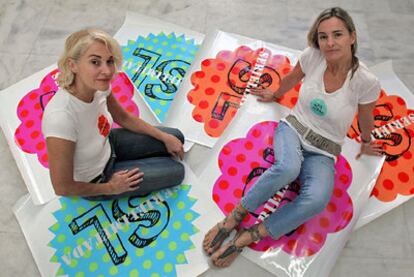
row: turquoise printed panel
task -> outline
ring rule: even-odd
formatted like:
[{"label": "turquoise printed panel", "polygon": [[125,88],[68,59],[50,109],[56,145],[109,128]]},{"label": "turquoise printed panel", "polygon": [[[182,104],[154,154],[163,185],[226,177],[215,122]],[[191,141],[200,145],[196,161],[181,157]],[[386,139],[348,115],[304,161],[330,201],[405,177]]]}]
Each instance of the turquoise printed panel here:
[{"label": "turquoise printed panel", "polygon": [[87,276],[176,276],[176,265],[188,263],[184,252],[195,247],[189,237],[199,231],[192,223],[199,215],[191,209],[197,199],[188,196],[190,185],[182,185],[171,189],[168,189],[142,197],[132,197],[106,201],[90,201],[76,197],[64,197],[60,198],[62,208],[54,213],[57,222],[48,228],[55,236],[48,245],[57,250],[50,261],[61,264],[55,276],[65,275],[78,277]]},{"label": "turquoise printed panel", "polygon": [[167,113],[185,74],[194,58],[199,46],[195,44],[194,39],[186,39],[184,35],[177,36],[173,33],[167,34],[161,33],[157,35],[151,34],[145,37],[139,36],[136,41],[130,40],[127,45],[122,47],[124,61],[122,69],[129,77],[157,119],[161,123],[165,120]]}]

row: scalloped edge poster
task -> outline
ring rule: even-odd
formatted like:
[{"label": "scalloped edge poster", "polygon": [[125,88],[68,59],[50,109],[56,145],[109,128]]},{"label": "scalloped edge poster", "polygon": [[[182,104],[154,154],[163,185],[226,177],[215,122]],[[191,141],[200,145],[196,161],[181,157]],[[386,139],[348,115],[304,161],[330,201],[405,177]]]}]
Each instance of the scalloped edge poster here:
[{"label": "scalloped edge poster", "polygon": [[163,124],[169,114],[173,101],[179,93],[179,88],[187,71],[197,52],[199,46],[203,41],[204,35],[186,28],[155,18],[132,12],[127,12],[124,23],[114,37],[122,46],[124,58],[123,69],[137,89],[139,97],[137,99],[139,107],[142,107],[142,115],[150,124]]},{"label": "scalloped edge poster", "polygon": [[[0,96],[2,107],[0,111],[0,123],[11,151],[34,203],[38,205],[46,203],[56,197],[51,183],[47,166],[47,154],[43,136],[40,130],[40,117],[45,106],[53,95],[57,88],[55,80],[57,66],[54,64],[3,90]],[[153,32],[159,32],[163,29],[169,32],[177,32],[184,31],[198,43],[202,41],[203,35],[157,19],[133,13],[128,13],[122,26],[115,36],[121,44],[128,43],[128,39],[136,39],[138,35]],[[138,114],[139,106],[139,116],[154,126],[158,123],[127,78],[123,78],[113,87],[115,95],[123,106],[129,111]],[[190,148],[191,144],[185,143],[186,151]],[[124,73],[118,73],[124,77]]]},{"label": "scalloped edge poster", "polygon": [[[207,35],[198,53],[179,90],[176,100],[172,105],[169,116],[165,122],[166,126],[176,126],[183,132],[187,140],[209,147],[213,146],[227,130],[233,126],[235,118],[240,116],[241,108],[250,88],[256,83],[265,88],[269,87],[276,88],[281,78],[292,69],[292,65],[296,63],[299,51],[279,46],[234,34],[217,31]],[[285,99],[280,103],[286,106],[289,101],[296,102],[294,98],[301,86],[296,86],[292,91],[290,99]]]},{"label": "scalloped edge poster", "polygon": [[[41,130],[41,122],[44,109],[59,88],[56,82],[56,78],[59,73],[55,65],[53,65],[35,74],[4,90],[0,96],[2,107],[0,111],[1,119],[1,126],[4,132],[9,146],[15,159],[24,181],[35,204],[43,204],[51,200],[56,197],[50,180],[48,166],[48,158],[45,140]],[[115,75],[111,83],[114,95],[124,109],[139,116],[139,110],[134,99],[134,88],[124,73],[120,72]],[[115,123],[113,127],[118,127]]]},{"label": "scalloped edge poster", "polygon": [[[383,158],[364,156],[356,162],[355,157],[360,147],[357,142],[346,139],[342,154],[338,161],[335,188],[330,202],[324,211],[288,234],[275,241],[268,238],[256,245],[252,245],[243,251],[242,255],[277,276],[328,276],[349,236],[367,201],[373,185],[380,171],[383,162]],[[289,113],[288,108],[278,104],[257,102],[256,98],[249,95],[240,111],[240,116],[235,118],[233,124],[238,128],[230,128],[213,148],[206,160],[205,170],[200,177],[200,181],[209,187],[210,199],[201,199],[195,206],[209,202],[209,220],[202,222],[201,230],[208,230],[228,213],[250,186],[255,184],[256,178],[278,157],[272,157],[272,149],[270,141],[273,135],[269,128],[273,130],[278,120]],[[278,207],[295,198],[298,192],[298,184],[293,183],[281,193],[276,194],[257,211],[246,218],[243,224],[248,226],[257,221],[263,220],[269,213],[277,211]]]},{"label": "scalloped edge poster", "polygon": [[[401,81],[397,76],[393,70],[391,61],[387,61],[369,68],[379,79],[383,90],[374,113],[376,127],[373,132],[375,139],[385,147],[386,158],[381,172],[375,185],[368,203],[355,228],[359,228],[414,197],[414,97],[412,93]],[[354,125],[354,131],[358,127]]]},{"label": "scalloped edge poster", "polygon": [[189,67],[192,62],[199,47],[193,39],[189,39],[184,35],[177,36],[174,32],[167,34],[161,32],[157,34],[150,33],[146,36],[140,36],[135,40],[129,40],[127,44],[122,46],[124,60],[122,68],[133,83],[142,98],[153,115],[159,123],[164,122],[170,107],[177,93],[179,87]]},{"label": "scalloped edge poster", "polygon": [[[40,125],[30,120],[24,119],[30,117],[31,112],[36,113],[42,110],[41,105],[43,101],[43,95],[45,95],[44,100],[50,97],[53,91],[52,87],[50,87],[49,94],[43,93],[36,96],[32,93],[34,99],[27,98],[32,102],[31,109],[21,109],[25,105],[21,103],[21,108],[18,107],[24,97],[33,92],[40,86],[43,79],[56,69],[56,65],[52,65],[13,85],[2,91],[0,95],[0,101],[2,104],[0,111],[0,123],[13,156],[34,203],[38,205],[46,203],[56,197],[50,180],[48,168],[43,165],[47,163],[47,157],[42,144],[42,134],[35,130],[29,133],[27,139],[22,137],[23,131],[16,133],[20,126],[28,131],[32,128],[40,129]],[[21,113],[18,114],[19,108]],[[24,124],[21,119],[19,118],[23,118]]]},{"label": "scalloped edge poster", "polygon": [[182,185],[152,193],[145,197],[132,197],[106,201],[90,201],[77,197],[60,197],[42,206],[34,206],[29,195],[22,197],[14,207],[14,212],[23,232],[36,263],[42,276],[192,276],[200,274],[208,269],[208,264],[200,249],[202,238],[196,222],[200,222],[200,214],[193,208],[200,194],[194,191],[200,184],[186,165],[186,177]]}]

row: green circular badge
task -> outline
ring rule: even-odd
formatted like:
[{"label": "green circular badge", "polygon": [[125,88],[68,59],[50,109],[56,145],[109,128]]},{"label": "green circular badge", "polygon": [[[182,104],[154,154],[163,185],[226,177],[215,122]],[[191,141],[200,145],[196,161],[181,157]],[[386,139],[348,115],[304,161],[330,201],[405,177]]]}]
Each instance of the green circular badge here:
[{"label": "green circular badge", "polygon": [[310,103],[310,108],[314,114],[318,115],[319,116],[325,116],[327,112],[327,106],[324,100],[316,98],[317,99],[313,99]]}]

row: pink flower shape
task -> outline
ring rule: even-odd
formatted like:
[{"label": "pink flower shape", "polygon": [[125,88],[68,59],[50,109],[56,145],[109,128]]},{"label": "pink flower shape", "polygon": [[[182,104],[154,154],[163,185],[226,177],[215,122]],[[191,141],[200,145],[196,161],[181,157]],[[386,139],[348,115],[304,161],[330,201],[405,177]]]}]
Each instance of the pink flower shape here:
[{"label": "pink flower shape", "polygon": [[[226,216],[240,200],[245,193],[254,185],[260,175],[275,162],[272,145],[273,137],[277,122],[260,122],[252,127],[245,138],[234,139],[225,145],[219,155],[219,167],[222,174],[214,184],[213,193],[213,199]],[[348,225],[353,215],[353,204],[347,190],[351,183],[352,177],[352,171],[350,165],[343,156],[339,156],[335,165],[336,171],[334,189],[331,199],[325,210],[300,226],[296,229],[277,240],[268,237],[257,244],[252,244],[250,247],[258,251],[265,251],[270,248],[276,248],[281,247],[286,253],[300,257],[313,255],[322,248],[328,234],[338,232]],[[253,213],[249,214],[241,224],[244,228],[262,220],[276,209],[295,199],[299,191],[300,184],[297,179],[284,192],[280,192]]]},{"label": "pink flower shape", "polygon": [[[36,153],[39,161],[44,167],[48,168],[48,158],[45,140],[41,130],[41,122],[43,115],[43,111],[50,100],[59,88],[59,87],[56,81],[59,72],[57,68],[46,75],[41,82],[39,87],[27,93],[20,101],[17,108],[17,115],[21,122],[15,132],[15,141],[18,147],[27,153],[34,154]],[[118,73],[114,78],[111,84],[113,93],[120,103],[127,111],[137,115],[139,114],[138,107],[132,99],[134,92],[134,88],[127,77],[124,73]],[[113,127],[118,127],[115,123]]]}]

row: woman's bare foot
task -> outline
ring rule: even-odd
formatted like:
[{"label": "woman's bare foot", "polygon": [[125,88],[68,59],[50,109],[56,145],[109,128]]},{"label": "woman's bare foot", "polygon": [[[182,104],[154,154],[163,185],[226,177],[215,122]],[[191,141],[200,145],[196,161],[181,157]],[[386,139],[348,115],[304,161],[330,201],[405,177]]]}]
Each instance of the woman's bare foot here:
[{"label": "woman's bare foot", "polygon": [[218,249],[224,241],[230,234],[232,230],[236,228],[242,221],[247,214],[247,210],[245,210],[240,204],[235,207],[231,213],[222,221],[218,223],[212,228],[208,231],[204,238],[203,243],[203,248],[206,253],[210,255]]}]

